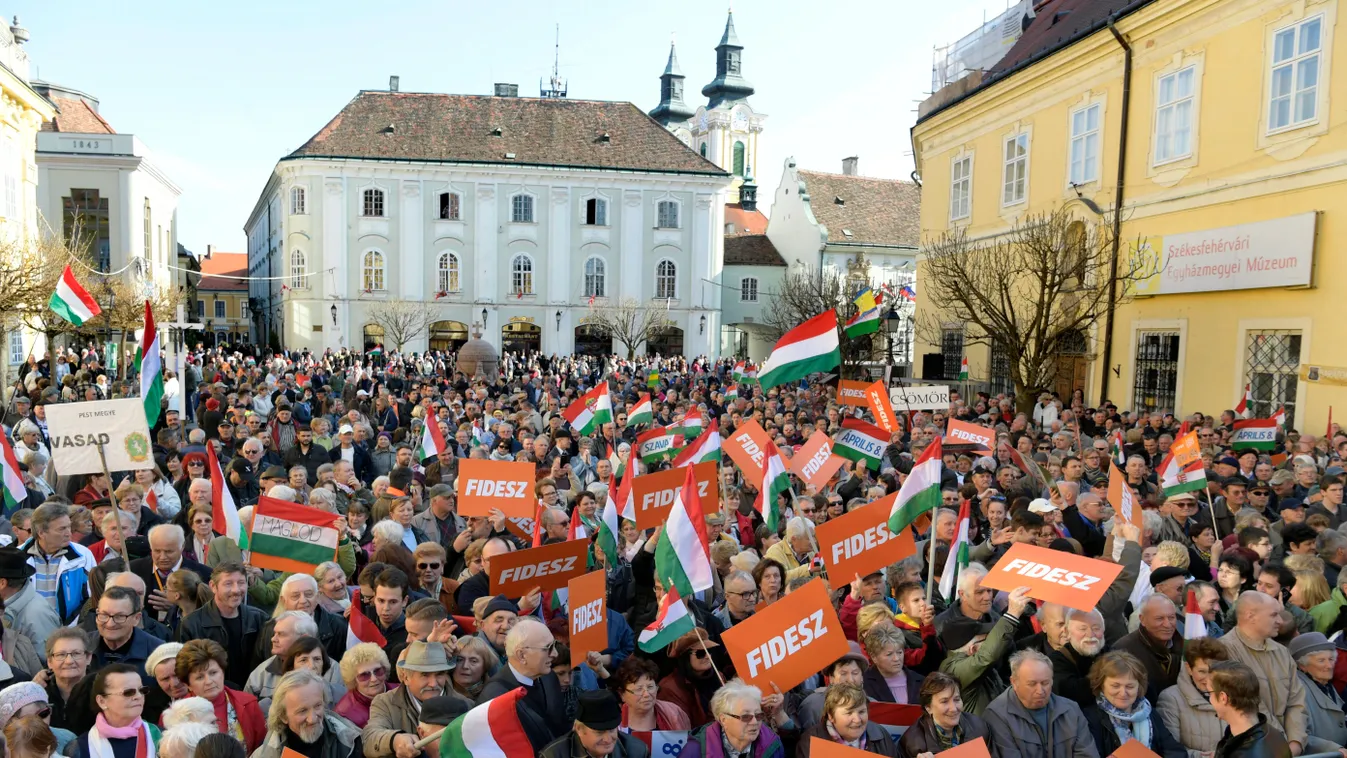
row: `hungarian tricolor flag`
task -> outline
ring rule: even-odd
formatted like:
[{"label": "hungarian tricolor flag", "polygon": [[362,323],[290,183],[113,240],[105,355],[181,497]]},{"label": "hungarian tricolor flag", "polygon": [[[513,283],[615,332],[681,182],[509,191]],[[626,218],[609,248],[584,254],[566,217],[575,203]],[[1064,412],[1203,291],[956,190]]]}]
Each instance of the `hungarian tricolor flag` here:
[{"label": "hungarian tricolor flag", "polygon": [[27,497],[27,491],[22,479],[15,453],[6,435],[0,434],[0,469],[3,469],[3,498],[4,512],[7,516],[17,510]]},{"label": "hungarian tricolor flag", "polygon": [[1279,406],[1277,410],[1272,417],[1278,427],[1284,429],[1287,427],[1288,419],[1284,406]]},{"label": "hungarian tricolor flag", "polygon": [[963,381],[968,380],[969,376],[968,358],[965,356],[961,358],[959,373],[956,380]]},{"label": "hungarian tricolor flag", "polygon": [[519,713],[520,703],[527,692],[522,686],[486,701],[454,720],[444,730],[440,739],[439,750],[441,756],[460,758],[533,758],[535,752],[525,732]]},{"label": "hungarian tricolor flag", "polygon": [[712,421],[711,426],[692,443],[676,456],[673,464],[675,468],[711,461],[721,461],[721,436],[719,432],[717,421]]},{"label": "hungarian tricolor flag", "polygon": [[251,552],[250,565],[282,572],[312,573],[320,563],[335,560],[340,535],[335,525],[336,515],[319,509],[262,495],[254,508],[250,544]]},{"label": "hungarian tricolor flag", "polygon": [[691,466],[685,467],[684,484],[678,491],[664,527],[660,533],[655,555],[656,574],[666,589],[677,587],[681,594],[689,596],[696,592],[709,589],[713,586],[713,570],[710,564],[708,542],[698,488]]},{"label": "hungarian tricolor flag", "polygon": [[655,653],[665,648],[675,640],[696,628],[695,622],[684,604],[676,587],[670,587],[659,605],[656,618],[651,624],[641,631],[637,641],[638,646],[647,653]]},{"label": "hungarian tricolor flag", "polygon": [[732,378],[734,382],[738,382],[742,381],[744,377],[745,361],[740,360],[735,365],[732,372]]},{"label": "hungarian tricolor flag", "polygon": [[941,595],[946,598],[949,603],[953,602],[958,574],[970,563],[969,544],[970,500],[963,500],[959,512],[958,525],[954,543],[951,547],[941,578],[939,587]]},{"label": "hungarian tricolor flag", "polygon": [[1111,458],[1116,461],[1119,466],[1125,466],[1126,462],[1126,457],[1123,438],[1121,430],[1114,430],[1111,436]]},{"label": "hungarian tricolor flag", "polygon": [[611,423],[613,419],[612,406],[608,385],[605,380],[571,404],[562,414],[574,430],[583,435],[593,435],[604,423]]},{"label": "hungarian tricolor flag", "polygon": [[439,427],[438,420],[434,418],[430,418],[425,422],[420,448],[418,452],[417,461],[423,461],[436,456],[445,450],[447,446]]},{"label": "hungarian tricolor flag", "polygon": [[1231,439],[1231,447],[1237,450],[1244,449],[1251,449],[1269,451],[1276,447],[1277,432],[1279,427],[1275,419],[1248,419],[1236,421],[1234,425],[1234,433]]},{"label": "hungarian tricolor flag", "polygon": [[1207,630],[1205,620],[1201,612],[1195,592],[1190,590],[1187,594],[1187,599],[1185,609],[1183,635],[1184,640],[1191,640],[1207,636]]},{"label": "hungarian tricolor flag", "polygon": [[803,379],[811,374],[829,371],[839,366],[841,362],[840,346],[836,310],[829,309],[787,332],[775,345],[771,353],[758,372],[760,386],[765,390],[784,384]]},{"label": "hungarian tricolor flag", "polygon": [[699,409],[695,406],[688,409],[683,418],[676,426],[671,428],[681,434],[685,441],[698,438],[702,433],[704,425],[704,419]]},{"label": "hungarian tricolor flag", "polygon": [[605,504],[601,514],[597,539],[604,553],[606,559],[610,562],[614,560],[620,549],[621,542],[621,520],[635,522],[634,503],[632,492],[632,481],[634,477],[634,467],[629,467],[619,484],[613,487],[609,487]]},{"label": "hungarian tricolor flag", "polygon": [[1243,418],[1250,418],[1253,413],[1253,402],[1251,390],[1251,384],[1245,384],[1244,393],[1235,409],[1236,414]]},{"label": "hungarian tricolor flag", "polygon": [[900,489],[891,511],[888,523],[889,531],[896,536],[909,526],[921,515],[939,507],[942,502],[940,487],[943,462],[941,439],[936,437],[915,463]]},{"label": "hungarian tricolor flag", "polygon": [[249,550],[248,535],[243,532],[235,503],[227,485],[212,442],[208,442],[206,446],[208,461],[208,472],[212,487],[212,511],[214,528],[237,543],[241,550]]},{"label": "hungarian tricolor flag", "polygon": [[724,398],[726,403],[730,403],[739,399],[739,391],[738,384],[731,384],[725,389]]},{"label": "hungarian tricolor flag", "polygon": [[148,299],[145,303],[145,319],[139,370],[141,395],[148,426],[153,428],[159,419],[164,391],[159,337],[155,325],[151,305]]},{"label": "hungarian tricolor flag", "polygon": [[650,394],[641,394],[638,402],[628,410],[627,425],[632,426],[639,424],[649,424],[653,422],[653,409]]},{"label": "hungarian tricolor flag", "polygon": [[626,467],[617,451],[612,444],[607,444],[606,458],[609,462],[613,477],[616,479],[622,476]]},{"label": "hungarian tricolor flag", "polygon": [[781,510],[778,500],[780,494],[790,490],[790,481],[787,464],[776,445],[769,439],[766,447],[763,468],[763,480],[759,488],[758,509],[768,529],[775,533],[778,529],[781,519]]},{"label": "hungarian tricolor flag", "polygon": [[351,610],[348,621],[347,648],[366,642],[374,643],[382,648],[386,648],[388,643],[385,637],[379,629],[376,623],[365,614],[361,607],[360,589],[358,587],[352,590],[352,601]]},{"label": "hungarian tricolor flag", "polygon": [[869,468],[878,471],[882,457],[889,444],[890,434],[876,425],[848,416],[842,420],[842,428],[834,438],[833,452],[854,462],[864,460]]},{"label": "hungarian tricolor flag", "polygon": [[61,318],[76,326],[80,326],[101,313],[101,309],[94,298],[79,284],[70,265],[67,264],[48,303],[49,307]]},{"label": "hungarian tricolor flag", "polygon": [[1180,493],[1204,490],[1207,486],[1206,474],[1201,457],[1191,460],[1185,465],[1180,462],[1180,458],[1175,456],[1174,445],[1171,451],[1162,461],[1157,470],[1163,493],[1167,497]]},{"label": "hungarian tricolor flag", "polygon": [[683,437],[672,428],[655,427],[638,436],[635,448],[635,455],[647,464],[654,463],[669,457],[673,457],[683,446]]}]

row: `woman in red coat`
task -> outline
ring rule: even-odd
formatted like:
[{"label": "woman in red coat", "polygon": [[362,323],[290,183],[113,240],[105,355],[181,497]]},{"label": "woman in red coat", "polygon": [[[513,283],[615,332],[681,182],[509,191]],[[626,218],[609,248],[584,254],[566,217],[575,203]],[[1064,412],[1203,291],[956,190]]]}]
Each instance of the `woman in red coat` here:
[{"label": "woman in red coat", "polygon": [[179,679],[187,683],[192,695],[201,697],[212,703],[221,732],[233,736],[245,745],[249,755],[260,746],[266,734],[266,723],[256,698],[250,694],[227,688],[224,682],[224,673],[228,657],[222,646],[211,640],[190,640],[184,644],[176,659],[176,673]]}]

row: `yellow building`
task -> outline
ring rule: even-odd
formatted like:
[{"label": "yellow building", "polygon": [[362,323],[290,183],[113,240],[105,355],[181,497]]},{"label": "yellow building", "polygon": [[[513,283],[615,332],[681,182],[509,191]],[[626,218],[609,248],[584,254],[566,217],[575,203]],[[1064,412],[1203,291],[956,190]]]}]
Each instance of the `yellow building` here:
[{"label": "yellow building", "polygon": [[[1339,310],[1347,300],[1347,105],[1347,54],[1338,64],[1334,52],[1347,33],[1336,26],[1339,0],[1172,0],[1102,3],[1091,0],[1047,0],[998,65],[943,88],[923,104],[911,137],[923,186],[922,231],[927,242],[960,225],[975,239],[994,238],[1027,214],[1065,207],[1093,226],[1097,209],[1109,214],[1123,191],[1122,256],[1130,256],[1137,238],[1161,271],[1141,285],[1136,300],[1117,308],[1110,335],[1102,320],[1093,333],[1081,335],[1078,354],[1060,356],[1057,391],[1083,390],[1089,405],[1105,396],[1123,408],[1215,413],[1233,407],[1251,383],[1257,416],[1267,416],[1283,404],[1298,428],[1321,432],[1332,405],[1347,418],[1347,369],[1340,386],[1331,385],[1332,367],[1347,367],[1347,321]],[[980,346],[967,349],[971,378],[1005,390],[1005,357]],[[964,351],[959,324],[947,324],[943,337],[918,343],[917,354],[942,354],[946,367]],[[939,312],[918,286],[918,312]]]},{"label": "yellow building", "polygon": [[196,319],[204,328],[197,338],[207,346],[228,345],[236,347],[251,343],[250,331],[251,319],[249,306],[247,254],[212,252],[200,261],[202,276],[197,288]]}]

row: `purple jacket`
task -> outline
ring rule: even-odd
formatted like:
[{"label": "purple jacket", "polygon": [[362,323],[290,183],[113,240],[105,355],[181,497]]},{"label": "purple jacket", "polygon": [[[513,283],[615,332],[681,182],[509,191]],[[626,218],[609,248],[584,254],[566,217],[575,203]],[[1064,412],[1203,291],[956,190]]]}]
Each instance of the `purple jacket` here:
[{"label": "purple jacket", "polygon": [[[679,754],[679,758],[724,758],[724,750],[722,740],[722,728],[717,721],[696,730],[691,734],[687,743]],[[785,753],[782,741],[769,727],[762,726],[758,739],[753,743],[751,754],[752,758],[784,758]]]}]

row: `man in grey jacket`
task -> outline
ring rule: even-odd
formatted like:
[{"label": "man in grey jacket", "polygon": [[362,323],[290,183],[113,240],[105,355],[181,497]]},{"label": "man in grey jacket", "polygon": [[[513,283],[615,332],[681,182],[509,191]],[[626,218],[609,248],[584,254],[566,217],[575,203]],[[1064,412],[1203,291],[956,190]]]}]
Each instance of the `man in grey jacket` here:
[{"label": "man in grey jacket", "polygon": [[1280,728],[1296,755],[1306,745],[1308,726],[1305,690],[1289,651],[1275,640],[1281,624],[1281,602],[1254,589],[1242,593],[1234,604],[1238,625],[1220,640],[1230,652],[1231,659],[1245,664],[1255,672],[1259,680],[1259,711],[1267,716],[1269,722]]},{"label": "man in grey jacket", "polygon": [[983,713],[991,734],[995,752],[1003,758],[1098,758],[1098,753],[1083,713],[1075,703],[1052,693],[1053,669],[1047,657],[1035,650],[1021,650],[1010,657],[1011,687],[995,698]]}]

